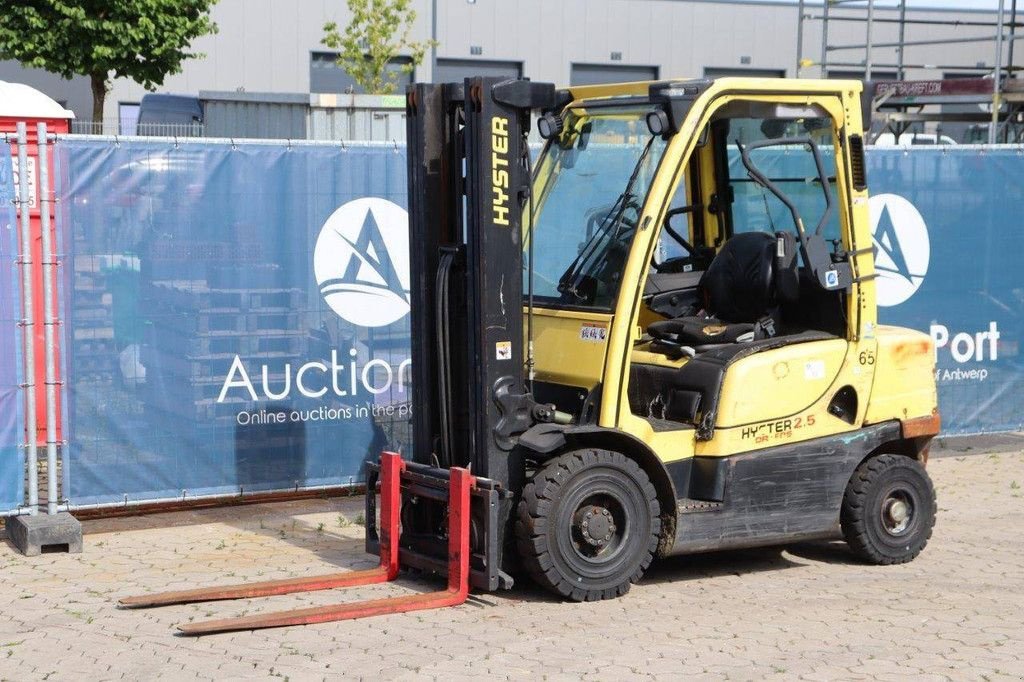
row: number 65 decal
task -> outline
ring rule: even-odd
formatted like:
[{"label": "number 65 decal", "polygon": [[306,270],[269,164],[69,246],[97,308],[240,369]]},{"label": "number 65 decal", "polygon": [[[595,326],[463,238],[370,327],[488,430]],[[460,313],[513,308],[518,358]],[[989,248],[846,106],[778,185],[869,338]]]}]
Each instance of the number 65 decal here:
[{"label": "number 65 decal", "polygon": [[860,365],[871,365],[875,364],[875,355],[873,351],[861,351],[858,357]]}]

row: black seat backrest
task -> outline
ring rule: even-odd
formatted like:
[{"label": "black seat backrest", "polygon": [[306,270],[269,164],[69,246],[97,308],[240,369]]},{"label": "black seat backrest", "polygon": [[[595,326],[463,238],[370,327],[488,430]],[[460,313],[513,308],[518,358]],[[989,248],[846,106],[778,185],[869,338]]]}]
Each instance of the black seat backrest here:
[{"label": "black seat backrest", "polygon": [[797,248],[795,235],[782,231],[774,235],[760,232],[738,233],[727,241],[702,277],[698,285],[700,299],[709,314],[721,320],[734,323],[754,323],[770,313],[772,309],[783,303],[796,301],[800,292],[798,274]]},{"label": "black seat backrest", "polygon": [[727,240],[702,277],[698,286],[701,299],[708,313],[721,320],[736,323],[753,323],[764,317],[776,304],[774,276],[776,237],[768,233],[748,232],[735,235]]}]

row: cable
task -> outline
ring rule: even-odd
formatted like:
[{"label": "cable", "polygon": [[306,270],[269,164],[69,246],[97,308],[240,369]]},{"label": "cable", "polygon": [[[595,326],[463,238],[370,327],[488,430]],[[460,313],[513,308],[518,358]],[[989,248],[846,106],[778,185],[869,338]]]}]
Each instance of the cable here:
[{"label": "cable", "polygon": [[527,134],[524,127],[522,139],[527,176],[529,181],[528,192],[528,207],[529,227],[527,235],[528,241],[528,258],[529,264],[528,279],[527,350],[527,370],[529,393],[533,393],[534,389],[535,367],[533,322],[534,310],[534,226],[535,213],[533,190],[533,183],[532,160],[529,147]]}]

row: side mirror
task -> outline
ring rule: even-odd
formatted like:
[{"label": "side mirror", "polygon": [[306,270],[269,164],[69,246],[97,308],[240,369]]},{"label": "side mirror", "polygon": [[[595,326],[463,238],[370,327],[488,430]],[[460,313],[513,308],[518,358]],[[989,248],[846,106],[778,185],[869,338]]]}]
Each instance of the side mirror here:
[{"label": "side mirror", "polygon": [[765,119],[760,126],[761,131],[765,138],[770,139],[780,138],[785,135],[787,126],[787,121],[779,119]]}]

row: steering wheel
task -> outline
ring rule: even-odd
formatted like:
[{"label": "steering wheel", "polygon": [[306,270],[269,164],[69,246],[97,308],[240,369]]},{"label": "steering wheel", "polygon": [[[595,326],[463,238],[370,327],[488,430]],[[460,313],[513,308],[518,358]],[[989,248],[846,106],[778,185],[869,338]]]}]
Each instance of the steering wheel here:
[{"label": "steering wheel", "polygon": [[[640,203],[631,197],[621,198],[612,204],[591,209],[585,213],[586,233],[578,248],[578,255],[571,267],[574,279],[582,274],[577,267],[583,258],[587,273],[568,291],[563,291],[561,283],[558,288],[564,296],[572,296],[579,300],[593,299],[599,295],[602,288],[607,286],[609,280],[615,280],[621,275],[618,270],[628,251],[633,236],[636,232],[641,208]],[[634,215],[630,218],[625,213],[631,209]],[[613,219],[617,230],[611,233]]]},{"label": "steering wheel", "polygon": [[[586,214],[586,238],[588,242],[607,222],[613,218],[612,212],[617,204],[610,204],[589,210]],[[627,226],[635,230],[639,217],[641,206],[636,199],[632,198],[626,200],[621,212],[620,221]],[[628,217],[627,212],[631,208],[635,213],[635,217]]]},{"label": "steering wheel", "polygon": [[663,231],[669,235],[673,240],[688,253],[683,256],[675,256],[659,263],[652,259],[651,266],[656,273],[676,273],[689,271],[700,265],[706,265],[706,254],[696,248],[684,237],[670,226],[671,217],[682,214],[689,213],[700,208],[699,204],[672,209],[667,212],[663,224]]}]

